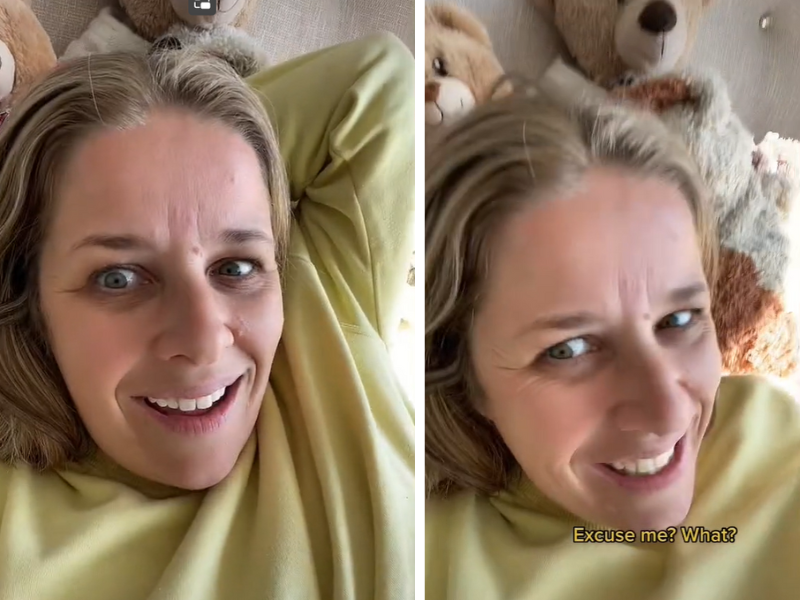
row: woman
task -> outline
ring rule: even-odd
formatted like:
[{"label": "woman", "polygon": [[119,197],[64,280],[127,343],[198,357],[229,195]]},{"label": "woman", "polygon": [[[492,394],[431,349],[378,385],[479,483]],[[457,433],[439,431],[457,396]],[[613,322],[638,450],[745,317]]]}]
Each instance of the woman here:
[{"label": "woman", "polygon": [[544,600],[655,598],[796,599],[800,576],[796,566],[800,551],[800,418],[792,398],[755,377],[723,378],[711,310],[716,258],[714,228],[698,177],[685,152],[654,119],[610,106],[586,106],[566,112],[542,99],[520,94],[478,109],[431,146],[426,165],[426,455],[429,498],[426,513],[426,597],[432,599],[534,598]]},{"label": "woman", "polygon": [[0,130],[0,356],[0,598],[121,599],[337,598],[406,600],[413,590],[413,413],[395,379],[385,342],[398,324],[397,304],[411,253],[413,139],[410,54],[394,37],[378,36],[307,55],[241,82],[228,66],[185,50],[145,57],[126,55],[97,56],[64,65],[28,95]]}]

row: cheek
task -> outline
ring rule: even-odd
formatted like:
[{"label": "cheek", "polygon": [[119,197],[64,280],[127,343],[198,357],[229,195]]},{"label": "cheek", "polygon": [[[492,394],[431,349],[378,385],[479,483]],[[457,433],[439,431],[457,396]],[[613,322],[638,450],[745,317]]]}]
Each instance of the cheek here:
[{"label": "cheek", "polygon": [[284,322],[284,312],[281,290],[272,290],[264,296],[237,305],[234,309],[236,315],[235,332],[236,343],[249,354],[271,360],[281,336]]},{"label": "cheek", "polygon": [[532,477],[536,472],[548,471],[570,463],[591,440],[603,420],[603,408],[589,399],[593,394],[581,393],[554,382],[525,381],[519,374],[495,380],[487,388],[487,415],[493,422],[516,459]]},{"label": "cheek", "polygon": [[76,402],[80,404],[91,398],[108,398],[109,394],[141,358],[147,346],[147,329],[143,327],[141,319],[130,313],[113,313],[76,302],[43,302],[47,323],[48,337],[61,373]]},{"label": "cheek", "polygon": [[712,404],[722,376],[722,360],[715,332],[711,331],[706,333],[700,342],[687,349],[676,349],[676,362],[681,365],[681,370],[687,382],[703,401]]}]

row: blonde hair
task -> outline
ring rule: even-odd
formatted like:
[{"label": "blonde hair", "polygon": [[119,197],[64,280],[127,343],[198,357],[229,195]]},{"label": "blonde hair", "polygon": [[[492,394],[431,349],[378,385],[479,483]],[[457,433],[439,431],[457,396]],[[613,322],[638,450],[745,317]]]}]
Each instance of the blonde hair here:
[{"label": "blonde hair", "polygon": [[39,254],[62,170],[76,144],[97,130],[133,128],[144,123],[151,112],[163,107],[187,111],[201,118],[220,122],[241,135],[257,153],[268,190],[278,265],[285,265],[290,223],[290,203],[285,171],[271,124],[260,99],[225,62],[197,50],[156,52],[150,55],[121,54],[95,55],[61,65],[14,106],[10,116],[0,130],[0,461],[12,464],[23,463],[39,469],[55,468],[84,459],[95,447],[73,404],[46,339],[38,298],[37,275]]},{"label": "blonde hair", "polygon": [[520,93],[486,104],[430,141],[426,156],[425,227],[425,443],[427,494],[441,495],[468,488],[488,495],[507,489],[519,472],[517,463],[494,426],[480,414],[481,393],[472,368],[469,352],[471,321],[479,305],[481,289],[487,274],[492,235],[499,223],[530,203],[578,184],[588,170],[599,165],[623,169],[640,176],[661,178],[680,188],[693,214],[707,279],[712,292],[716,281],[717,248],[715,226],[696,167],[680,141],[669,134],[657,119],[614,104],[594,104],[562,109],[540,96]]}]

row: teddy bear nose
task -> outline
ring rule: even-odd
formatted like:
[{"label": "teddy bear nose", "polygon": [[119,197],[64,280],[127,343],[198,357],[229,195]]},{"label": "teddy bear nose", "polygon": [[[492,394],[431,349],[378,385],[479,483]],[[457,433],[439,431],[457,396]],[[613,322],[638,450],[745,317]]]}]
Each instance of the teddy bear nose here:
[{"label": "teddy bear nose", "polygon": [[677,24],[677,13],[671,4],[663,0],[656,0],[647,5],[640,15],[639,22],[642,28],[647,31],[656,34],[671,32]]}]

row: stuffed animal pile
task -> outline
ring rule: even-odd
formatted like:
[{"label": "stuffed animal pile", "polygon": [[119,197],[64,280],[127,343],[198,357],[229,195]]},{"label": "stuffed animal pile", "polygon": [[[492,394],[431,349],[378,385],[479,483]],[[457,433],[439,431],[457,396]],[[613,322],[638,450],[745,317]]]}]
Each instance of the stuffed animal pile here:
[{"label": "stuffed animal pile", "polygon": [[227,60],[241,76],[246,77],[267,66],[268,62],[266,55],[253,38],[244,32],[240,27],[246,24],[252,13],[257,0],[217,0],[218,8],[215,16],[196,16],[188,14],[188,2],[180,0],[121,0],[121,6],[104,8],[92,22],[82,36],[70,44],[62,58],[68,58],[90,54],[117,51],[146,52],[153,48],[177,49],[188,46],[202,47],[206,51]]},{"label": "stuffed animal pile", "polygon": [[[600,97],[612,101],[632,103],[640,109],[654,112],[684,141],[697,164],[709,190],[720,232],[721,260],[714,310],[725,371],[732,374],[757,373],[787,377],[797,373],[800,356],[800,187],[800,143],[771,134],[758,144],[733,109],[725,82],[713,72],[687,69],[689,58],[702,21],[715,0],[536,0],[537,6],[554,23],[563,40],[573,67],[559,59],[538,83],[538,89],[567,104]],[[434,69],[436,57],[446,56],[450,65],[472,65],[476,51],[474,45],[458,44],[442,34],[442,25],[426,31],[426,75]],[[472,76],[469,67],[454,71],[463,82]],[[502,72],[498,68],[489,79]]]},{"label": "stuffed animal pile", "polygon": [[[226,60],[245,78],[268,65],[266,54],[251,37],[238,28],[247,23],[258,0],[218,0],[218,9],[214,17],[188,15],[188,3],[180,0],[120,0],[120,6],[104,7],[81,37],[69,44],[61,60],[90,54],[117,51],[148,52],[154,47],[177,48],[190,45],[199,47]],[[0,126],[8,114],[14,98],[58,65],[58,61],[49,38],[30,7],[30,0],[0,0]]]},{"label": "stuffed animal pile", "polygon": [[640,108],[654,112],[685,142],[697,164],[711,197],[720,232],[721,260],[714,312],[725,371],[735,374],[756,373],[787,377],[797,372],[800,353],[797,313],[800,306],[794,287],[800,276],[792,248],[800,243],[800,231],[790,228],[800,208],[800,144],[772,134],[758,145],[732,108],[725,82],[713,72],[698,72],[685,68],[703,17],[714,0],[652,0],[624,3],[607,0],[549,0],[554,20],[579,69],[588,80],[609,91],[612,97],[637,104]]}]

